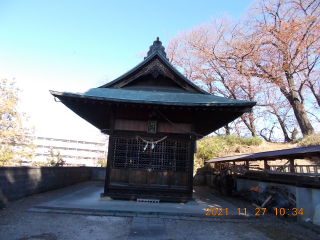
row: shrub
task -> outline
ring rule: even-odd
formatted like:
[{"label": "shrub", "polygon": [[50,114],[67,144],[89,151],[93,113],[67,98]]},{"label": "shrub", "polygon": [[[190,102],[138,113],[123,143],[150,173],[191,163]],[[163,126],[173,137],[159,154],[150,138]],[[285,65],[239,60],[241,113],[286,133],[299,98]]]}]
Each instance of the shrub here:
[{"label": "shrub", "polygon": [[262,144],[263,140],[257,137],[241,138],[231,135],[226,136],[222,136],[206,137],[198,141],[197,142],[197,152],[195,156],[195,161],[194,166],[195,172],[198,168],[202,168],[205,164],[205,162],[213,158],[218,157],[222,152],[227,153],[231,155],[240,150],[242,146],[257,146]]},{"label": "shrub", "polygon": [[104,158],[98,158],[97,163],[98,164],[102,165],[100,166],[102,167],[106,167],[107,163],[106,159]]},{"label": "shrub", "polygon": [[296,142],[298,146],[301,147],[313,146],[320,145],[320,134],[318,134],[314,133],[314,134],[306,136],[305,136],[302,138],[295,140],[295,144]]}]

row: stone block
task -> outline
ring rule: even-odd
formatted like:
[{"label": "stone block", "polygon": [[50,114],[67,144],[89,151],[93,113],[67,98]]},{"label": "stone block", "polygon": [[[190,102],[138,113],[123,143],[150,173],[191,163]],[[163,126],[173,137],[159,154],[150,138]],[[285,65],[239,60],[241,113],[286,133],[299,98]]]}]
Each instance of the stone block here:
[{"label": "stone block", "polygon": [[35,208],[31,208],[26,211],[33,212],[41,212],[46,213],[50,210],[49,209]]},{"label": "stone block", "polygon": [[138,214],[134,213],[116,213],[115,216],[122,217],[134,217]]},{"label": "stone block", "polygon": [[48,212],[51,213],[64,214],[68,214],[72,212],[71,210],[64,210],[56,209],[52,209]]},{"label": "stone block", "polygon": [[5,196],[11,201],[25,196],[47,191],[67,186],[81,182],[90,180],[93,173],[95,169],[98,173],[98,176],[103,175],[102,181],[104,181],[105,172],[105,168],[96,168],[94,169],[90,167],[22,167],[2,167],[0,170],[0,189]]}]

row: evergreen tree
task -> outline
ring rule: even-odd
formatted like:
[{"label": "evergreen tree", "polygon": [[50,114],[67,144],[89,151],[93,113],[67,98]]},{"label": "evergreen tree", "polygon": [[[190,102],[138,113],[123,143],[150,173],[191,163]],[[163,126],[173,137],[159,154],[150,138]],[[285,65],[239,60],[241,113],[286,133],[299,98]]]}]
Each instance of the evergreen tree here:
[{"label": "evergreen tree", "polygon": [[18,107],[19,99],[18,95],[20,91],[16,86],[14,80],[10,81],[6,79],[1,79],[0,82],[0,149],[0,166],[14,165],[21,162],[21,160],[32,160],[35,155],[35,146],[33,143],[33,139],[30,135],[34,134],[34,128],[28,128],[23,125],[28,119],[25,113],[18,112]]}]

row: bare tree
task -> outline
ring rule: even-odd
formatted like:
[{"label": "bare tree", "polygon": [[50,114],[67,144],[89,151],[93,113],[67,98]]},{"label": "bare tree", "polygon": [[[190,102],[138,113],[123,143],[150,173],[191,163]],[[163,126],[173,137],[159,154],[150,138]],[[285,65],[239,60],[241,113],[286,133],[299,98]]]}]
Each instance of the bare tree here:
[{"label": "bare tree", "polygon": [[287,100],[292,108],[300,128],[304,135],[314,134],[314,130],[307,115],[305,108],[305,96],[304,92],[307,82],[311,88],[314,86],[313,81],[308,82],[311,79],[306,77],[302,79],[299,74],[306,75],[309,70],[309,76],[319,62],[319,46],[320,36],[319,19],[320,13],[319,8],[320,2],[312,0],[285,0],[267,1],[263,0],[254,5],[248,19],[243,27],[236,29],[237,37],[229,42],[229,50],[227,54],[226,61],[233,63],[235,68],[242,74],[248,76],[254,76],[259,78],[266,82],[270,82],[276,85]]},{"label": "bare tree", "polygon": [[[229,19],[225,17],[221,19],[213,19],[209,24],[202,24],[188,31],[180,33],[176,38],[172,38],[167,48],[169,58],[175,66],[182,68],[185,75],[212,94],[230,98],[254,101],[258,92],[256,79],[240,75],[236,70],[229,66],[229,62],[221,61],[221,57],[226,50],[225,45],[223,40],[230,30]],[[241,116],[242,121],[253,137],[257,135],[255,123],[256,115],[252,112]],[[229,126],[225,126],[226,134],[230,134],[230,130]]]},{"label": "bare tree", "polygon": [[[167,48],[169,58],[174,65],[181,68],[186,76],[211,93],[231,98],[257,101],[262,108],[256,107],[252,113],[243,115],[241,120],[253,136],[257,135],[256,124],[257,118],[262,117],[267,113],[275,117],[277,124],[271,122],[263,131],[274,132],[278,127],[283,133],[285,141],[291,141],[290,134],[294,129],[296,122],[300,128],[303,135],[308,135],[315,132],[305,109],[306,100],[318,109],[320,101],[319,67],[320,53],[320,2],[315,0],[261,0],[253,5],[247,17],[239,21],[232,21],[227,17],[218,18],[206,23],[180,33],[177,37],[171,39]],[[310,112],[309,114],[318,119],[318,115]],[[314,97],[315,102],[310,101],[310,95]],[[265,109],[259,113],[257,109]],[[264,85],[268,87],[260,87]]]}]

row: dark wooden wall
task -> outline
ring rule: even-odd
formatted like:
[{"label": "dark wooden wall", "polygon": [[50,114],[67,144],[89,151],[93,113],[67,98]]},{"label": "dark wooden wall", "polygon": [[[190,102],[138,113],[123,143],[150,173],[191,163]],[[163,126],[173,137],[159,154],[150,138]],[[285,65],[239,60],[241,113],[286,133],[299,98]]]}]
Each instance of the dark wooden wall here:
[{"label": "dark wooden wall", "polygon": [[[146,120],[139,120],[119,119],[115,119],[115,130],[120,130],[137,131],[146,132],[146,130],[148,126],[148,121]],[[179,129],[179,128],[183,129],[187,131],[191,131],[191,124],[189,123],[176,123],[174,124],[180,128],[174,127],[171,123],[162,121],[160,122],[159,120],[158,125],[157,132],[164,133],[180,133],[185,134],[185,132]]]},{"label": "dark wooden wall", "polygon": [[[188,198],[192,197],[193,158],[195,137],[190,133],[194,128],[192,111],[182,110],[177,111],[171,107],[167,109],[163,108],[160,110],[137,106],[114,106],[114,113],[111,117],[112,128],[110,131],[109,151],[106,175],[105,196],[111,196],[117,198],[131,198],[137,193],[150,195],[162,193],[163,196],[177,195]],[[138,141],[137,135],[146,140],[151,140],[156,141],[166,136],[165,141],[174,145],[167,146],[165,142],[162,142],[166,150],[162,153],[160,142],[153,150],[149,145],[144,151],[145,144],[140,138],[138,149],[134,141]],[[147,133],[148,123],[149,120],[158,120],[157,134]],[[187,143],[188,151],[182,153],[176,146],[183,143]],[[159,168],[157,160],[164,165]],[[117,145],[126,143],[126,148]],[[147,169],[141,166],[147,164]],[[169,123],[168,119],[175,124]],[[135,145],[130,146],[130,142]],[[170,161],[170,166],[166,163]],[[186,153],[186,156],[181,156]]]},{"label": "dark wooden wall", "polygon": [[135,119],[145,120],[150,119],[155,119],[165,121],[165,120],[158,111],[159,111],[167,118],[171,121],[186,122],[191,123],[192,121],[191,111],[185,110],[181,110],[177,111],[178,107],[168,107],[168,109],[161,109],[157,110],[151,107],[150,108],[140,107],[137,104],[135,107],[123,106],[118,106],[116,109],[115,117],[117,118],[134,120]]},{"label": "dark wooden wall", "polygon": [[[179,111],[179,115],[174,109],[166,109],[158,110],[150,108],[128,107],[117,107],[115,117],[115,123],[114,130],[118,130],[137,131],[146,132],[148,125],[148,120],[158,120],[158,133],[177,133],[186,134],[186,130],[187,131],[191,131],[191,116],[190,111]],[[176,126],[173,125],[166,120],[168,119],[176,125]],[[162,116],[163,114],[167,119]],[[185,130],[183,132],[181,129]],[[160,115],[159,110],[161,113]]]},{"label": "dark wooden wall", "polygon": [[113,168],[111,175],[111,185],[118,185],[127,186],[131,185],[136,187],[140,186],[145,188],[148,187],[157,187],[161,186],[165,188],[179,188],[183,187],[187,188],[188,180],[188,172],[179,172],[154,170],[152,171],[141,170],[120,168]]}]

